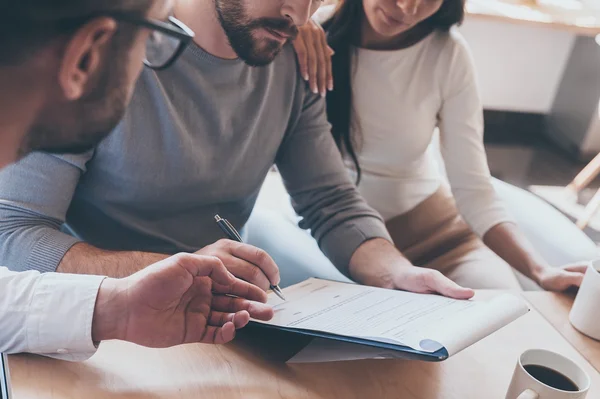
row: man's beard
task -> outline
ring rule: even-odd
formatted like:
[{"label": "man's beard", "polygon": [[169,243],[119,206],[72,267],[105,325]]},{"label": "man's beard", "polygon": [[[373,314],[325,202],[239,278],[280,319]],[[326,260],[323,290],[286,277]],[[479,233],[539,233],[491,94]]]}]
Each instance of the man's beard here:
[{"label": "man's beard", "polygon": [[91,91],[79,100],[69,106],[69,112],[59,109],[49,109],[43,114],[29,131],[23,141],[19,151],[19,156],[22,157],[33,151],[40,151],[59,154],[79,154],[92,150],[104,139],[108,136],[121,120],[126,110],[128,99],[126,81],[126,55],[119,58],[109,58],[120,60],[120,62],[111,62],[107,65]]},{"label": "man's beard", "polygon": [[248,17],[243,4],[243,0],[215,0],[215,4],[219,20],[228,38],[230,45],[239,57],[247,64],[251,66],[264,66],[270,64],[281,51],[284,46],[279,42],[274,40],[264,39],[257,39],[253,36],[253,32],[260,30],[261,28],[276,31],[288,36],[293,40],[298,34],[298,28],[289,19],[279,18],[266,18],[252,19]]}]

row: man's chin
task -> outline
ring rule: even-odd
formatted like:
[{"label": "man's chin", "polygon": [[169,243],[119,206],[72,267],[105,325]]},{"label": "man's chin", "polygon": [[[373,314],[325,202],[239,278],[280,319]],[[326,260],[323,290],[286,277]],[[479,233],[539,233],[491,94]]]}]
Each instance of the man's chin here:
[{"label": "man's chin", "polygon": [[266,66],[272,63],[275,59],[281,52],[284,46],[279,46],[275,49],[272,45],[268,50],[266,49],[262,51],[255,51],[250,54],[238,54],[243,61],[248,65],[254,67],[261,67]]}]

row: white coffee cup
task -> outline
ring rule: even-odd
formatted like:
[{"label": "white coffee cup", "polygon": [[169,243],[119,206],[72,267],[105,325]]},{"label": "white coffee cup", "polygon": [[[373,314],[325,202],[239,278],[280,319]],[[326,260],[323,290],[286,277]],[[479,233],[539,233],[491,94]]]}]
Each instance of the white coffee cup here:
[{"label": "white coffee cup", "polygon": [[600,303],[600,271],[600,259],[590,263],[570,313],[570,321],[573,326],[582,333],[597,340],[600,340],[600,321],[597,316],[598,312],[598,307]]},{"label": "white coffee cup", "polygon": [[[590,386],[590,379],[586,372],[569,359],[563,356],[553,352],[545,350],[536,349],[526,351],[520,356],[509,388],[505,399],[581,399],[585,398]],[[545,368],[561,374],[566,377],[577,386],[578,391],[567,391],[555,388],[537,379],[525,369],[529,366],[541,366]]]}]

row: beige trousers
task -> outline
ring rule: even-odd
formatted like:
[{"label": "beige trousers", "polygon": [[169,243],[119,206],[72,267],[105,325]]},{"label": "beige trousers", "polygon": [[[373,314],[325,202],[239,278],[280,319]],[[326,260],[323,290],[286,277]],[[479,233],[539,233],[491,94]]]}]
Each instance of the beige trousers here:
[{"label": "beige trousers", "polygon": [[438,270],[460,285],[475,289],[522,289],[510,265],[489,249],[460,216],[450,189],[443,187],[412,210],[388,221],[387,226],[396,246],[414,265]]}]

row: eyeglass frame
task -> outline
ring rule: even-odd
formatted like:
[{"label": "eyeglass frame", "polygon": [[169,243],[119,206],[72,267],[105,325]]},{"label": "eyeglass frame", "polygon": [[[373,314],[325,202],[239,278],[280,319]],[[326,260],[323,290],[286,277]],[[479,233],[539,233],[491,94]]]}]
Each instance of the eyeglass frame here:
[{"label": "eyeglass frame", "polygon": [[171,15],[168,19],[171,24],[159,20],[140,17],[126,13],[116,12],[107,12],[99,15],[113,18],[117,21],[124,22],[152,30],[155,30],[180,40],[180,44],[169,60],[160,66],[153,66],[144,59],[144,64],[151,69],[160,71],[169,68],[181,55],[194,38],[195,33],[181,21]]},{"label": "eyeglass frame", "polygon": [[160,66],[153,66],[144,60],[144,64],[148,67],[154,70],[163,70],[171,66],[181,55],[185,49],[191,42],[195,36],[194,32],[182,22],[171,15],[168,19],[170,24],[166,22],[139,16],[132,13],[115,11],[102,11],[83,17],[67,18],[56,21],[56,28],[63,32],[70,31],[77,29],[84,24],[95,18],[104,17],[113,18],[115,21],[129,23],[139,27],[158,31],[172,37],[174,37],[180,40],[180,45],[171,58],[164,64]]}]

